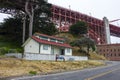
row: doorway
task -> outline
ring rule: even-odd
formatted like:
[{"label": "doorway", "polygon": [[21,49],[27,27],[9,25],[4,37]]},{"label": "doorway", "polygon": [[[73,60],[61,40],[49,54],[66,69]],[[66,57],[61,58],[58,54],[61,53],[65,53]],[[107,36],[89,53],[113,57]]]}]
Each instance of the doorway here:
[{"label": "doorway", "polygon": [[64,49],[61,49],[61,55],[65,55],[65,53]]}]

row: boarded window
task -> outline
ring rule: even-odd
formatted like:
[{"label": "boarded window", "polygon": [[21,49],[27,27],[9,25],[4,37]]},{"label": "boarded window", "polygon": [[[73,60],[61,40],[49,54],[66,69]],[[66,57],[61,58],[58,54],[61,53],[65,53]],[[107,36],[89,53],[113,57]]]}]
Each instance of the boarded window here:
[{"label": "boarded window", "polygon": [[43,50],[48,50],[49,46],[50,45],[43,45]]},{"label": "boarded window", "polygon": [[70,49],[68,47],[67,52],[68,53],[70,53]]}]

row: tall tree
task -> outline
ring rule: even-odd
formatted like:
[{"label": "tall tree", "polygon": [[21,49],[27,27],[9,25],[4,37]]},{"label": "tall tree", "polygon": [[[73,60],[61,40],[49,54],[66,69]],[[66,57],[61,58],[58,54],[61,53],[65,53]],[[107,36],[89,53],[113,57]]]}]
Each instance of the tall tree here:
[{"label": "tall tree", "polygon": [[58,31],[59,30],[55,27],[54,23],[50,22],[52,23],[47,23],[46,25],[42,26],[41,26],[34,28],[34,32],[38,32],[49,35],[55,35]]},{"label": "tall tree", "polygon": [[[21,32],[22,32],[24,27],[20,27],[24,24],[22,24],[22,20],[21,17],[17,17],[19,16],[15,17],[10,17],[3,20],[5,21],[0,24],[0,34],[8,36],[10,36],[10,39],[8,40],[11,40],[15,42],[17,41],[17,43],[22,44],[21,41],[22,43],[21,39],[22,41],[22,36]],[[35,27],[33,31],[34,32],[38,32],[50,35],[53,35],[57,33],[57,30],[54,24],[53,23],[49,23],[45,25],[40,27],[39,25],[39,27]],[[25,33],[26,34],[26,38],[27,40],[27,36],[29,35],[28,32],[28,31],[27,29]],[[27,22],[26,21],[26,25],[29,25]],[[25,26],[27,27],[29,26]]]},{"label": "tall tree", "polygon": [[0,0],[0,7],[4,12],[8,10],[9,9],[13,11],[14,12],[15,12],[14,16],[15,15],[19,14],[20,17],[22,14],[22,16],[26,14],[27,15],[29,19],[26,20],[29,20],[29,36],[31,36],[32,35],[34,19],[36,19],[39,24],[40,22],[42,19],[41,19],[43,16],[46,17],[46,21],[47,19],[46,24],[48,20],[50,23],[49,16],[50,18],[50,14],[51,10],[50,12],[51,6],[52,5],[48,3],[44,0]]},{"label": "tall tree", "polygon": [[81,51],[83,47],[86,47],[88,56],[89,54],[90,49],[91,47],[94,52],[95,50],[95,44],[94,40],[91,39],[87,37],[83,37],[79,39],[72,42],[72,46],[76,46],[80,48]]},{"label": "tall tree", "polygon": [[69,31],[71,34],[76,35],[82,35],[87,33],[88,31],[88,27],[87,23],[86,23],[83,21],[78,21],[78,22],[70,26]]},{"label": "tall tree", "polygon": [[22,33],[22,26],[21,28],[22,24],[22,21],[21,23],[22,19],[20,18],[17,17],[13,18],[8,18],[4,19],[4,21],[5,22],[1,23],[0,27],[1,25],[2,34],[3,32],[5,36],[6,35],[10,37],[10,41],[11,40],[20,44],[21,44],[22,40],[22,36],[21,31]]}]

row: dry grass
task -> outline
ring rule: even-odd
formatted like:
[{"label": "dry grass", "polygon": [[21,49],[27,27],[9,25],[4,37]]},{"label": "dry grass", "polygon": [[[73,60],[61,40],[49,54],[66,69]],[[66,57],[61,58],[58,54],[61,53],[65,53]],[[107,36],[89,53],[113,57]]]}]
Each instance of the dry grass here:
[{"label": "dry grass", "polygon": [[74,70],[86,68],[91,67],[99,66],[103,65],[103,63],[96,61],[81,61],[73,62],[75,61],[71,62],[62,62],[46,61],[33,61],[21,60],[13,58],[3,58],[5,59],[0,59],[0,77],[16,76],[24,75],[28,75],[30,71],[35,71],[39,74],[54,72],[59,72],[63,71]]},{"label": "dry grass", "polygon": [[90,53],[90,59],[95,60],[107,60],[105,57],[96,53]]}]

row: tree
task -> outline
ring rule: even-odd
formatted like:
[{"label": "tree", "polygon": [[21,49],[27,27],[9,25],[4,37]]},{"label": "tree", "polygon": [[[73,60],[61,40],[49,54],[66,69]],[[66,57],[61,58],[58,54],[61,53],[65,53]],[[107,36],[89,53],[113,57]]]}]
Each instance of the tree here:
[{"label": "tree", "polygon": [[11,17],[13,18],[8,18],[4,19],[4,23],[3,21],[0,26],[1,26],[2,34],[9,36],[11,41],[18,42],[20,45],[22,41],[22,32],[21,34],[22,30],[22,26],[21,28],[22,24],[22,21],[21,23],[22,19],[17,17]]},{"label": "tree", "polygon": [[[21,45],[22,43],[21,44],[22,40],[22,33],[21,32],[23,31],[23,27],[20,27],[24,24],[22,24],[22,20],[21,17],[17,17],[19,16],[15,17],[10,17],[3,20],[5,21],[0,24],[0,34],[5,35],[10,37],[10,40],[16,42]],[[42,23],[45,24],[42,22],[39,26],[37,25],[36,23],[35,26],[38,26],[38,27],[34,27],[34,28],[33,32],[36,33],[34,32],[38,32],[49,35],[53,35],[57,33],[58,32],[54,24],[52,23],[48,23],[45,25],[44,26],[40,26],[41,25],[42,25]],[[28,32],[28,30],[26,30],[25,35],[26,33],[26,38],[24,39],[27,39],[29,35]],[[29,27],[27,25],[30,25],[26,22],[26,27]]]},{"label": "tree", "polygon": [[[37,18],[38,16],[39,20],[38,22],[39,22],[41,17],[49,17],[48,16],[48,15],[50,12],[49,11],[50,9],[50,4],[49,4],[44,0],[26,0],[25,7],[25,11],[26,13],[29,17],[29,36],[32,36],[33,26],[33,21],[34,23],[33,19]],[[46,18],[46,19],[47,19],[48,18]],[[45,19],[45,21],[46,21],[46,20]],[[48,13],[48,12],[49,12],[49,13]],[[35,17],[35,18],[34,18],[34,17]]]},{"label": "tree", "polygon": [[86,47],[87,49],[87,54],[89,55],[90,48],[92,48],[93,51],[95,51],[95,44],[94,40],[91,39],[87,37],[83,37],[79,39],[72,42],[72,46],[76,46],[80,48],[81,51],[83,47]]},{"label": "tree", "polygon": [[86,23],[82,21],[78,21],[77,23],[70,26],[69,31],[71,34],[75,35],[79,36],[77,35],[82,35],[87,33],[88,31],[88,27],[87,23]]},{"label": "tree", "polygon": [[[49,35],[53,35],[57,33],[58,31],[54,24],[55,23],[50,22],[52,23],[49,23],[43,26],[37,27],[34,29],[36,33],[37,32],[38,32]],[[42,24],[41,23],[41,25],[42,25]],[[39,28],[39,29],[38,30],[38,28]]]},{"label": "tree", "polygon": [[36,19],[38,23],[40,23],[42,19],[43,13],[45,18],[46,16],[46,20],[45,22],[48,23],[46,21],[48,21],[50,22],[49,18],[51,14],[50,8],[51,10],[51,4],[48,3],[44,0],[12,0],[14,1],[10,0],[0,0],[0,7],[4,12],[8,10],[9,9],[13,11],[14,12],[16,13],[13,15],[16,15],[24,17],[24,15],[27,15],[28,19],[27,19],[29,22],[29,36],[32,36],[33,26],[34,20]]}]

